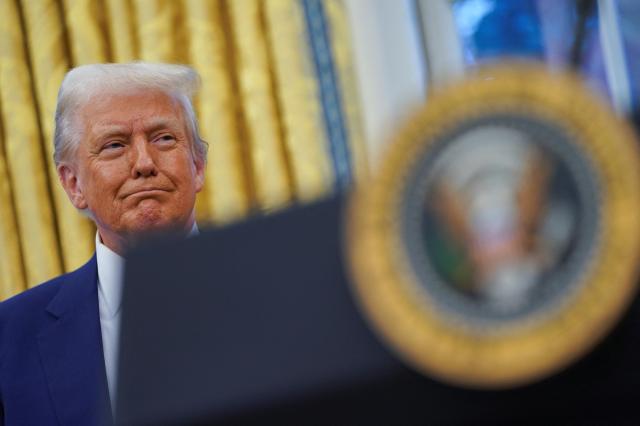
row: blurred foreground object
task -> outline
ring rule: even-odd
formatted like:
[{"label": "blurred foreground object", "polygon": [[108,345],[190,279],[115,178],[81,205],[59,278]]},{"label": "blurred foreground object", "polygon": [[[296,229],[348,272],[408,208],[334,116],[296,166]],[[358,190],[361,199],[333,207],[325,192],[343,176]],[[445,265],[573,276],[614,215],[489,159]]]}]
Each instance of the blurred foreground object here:
[{"label": "blurred foreground object", "polygon": [[199,237],[145,246],[129,256],[124,291],[117,412],[117,424],[424,424],[537,424],[552,419],[559,423],[607,423],[640,419],[635,396],[640,385],[637,342],[640,337],[640,305],[636,302],[619,326],[615,326],[634,297],[639,233],[638,152],[630,129],[584,91],[574,77],[549,73],[537,67],[491,68],[439,93],[400,132],[379,174],[358,188],[350,201],[342,196],[202,233]]},{"label": "blurred foreground object", "polygon": [[358,294],[365,312],[385,340],[416,369],[446,381],[472,387],[507,387],[537,380],[556,372],[586,353],[612,329],[635,294],[640,230],[639,151],[631,129],[582,86],[575,76],[545,71],[541,66],[520,64],[483,69],[458,85],[437,92],[397,136],[377,177],[359,190],[350,213],[349,251]]}]

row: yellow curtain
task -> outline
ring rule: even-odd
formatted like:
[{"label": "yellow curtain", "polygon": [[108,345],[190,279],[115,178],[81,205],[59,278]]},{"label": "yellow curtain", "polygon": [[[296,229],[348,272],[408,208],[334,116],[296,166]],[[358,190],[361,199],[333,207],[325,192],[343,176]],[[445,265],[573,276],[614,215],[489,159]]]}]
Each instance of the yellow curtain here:
[{"label": "yellow curtain", "polygon": [[196,103],[202,135],[210,144],[205,187],[197,202],[198,221],[223,224],[255,212],[276,210],[295,202],[313,200],[345,187],[343,183],[366,172],[364,149],[359,122],[346,13],[341,0],[1,0],[0,5],[0,300],[82,265],[93,254],[94,225],[74,209],[59,185],[52,159],[55,105],[58,88],[67,69],[86,63],[143,61],[183,63],[193,66],[202,76],[202,88]]}]

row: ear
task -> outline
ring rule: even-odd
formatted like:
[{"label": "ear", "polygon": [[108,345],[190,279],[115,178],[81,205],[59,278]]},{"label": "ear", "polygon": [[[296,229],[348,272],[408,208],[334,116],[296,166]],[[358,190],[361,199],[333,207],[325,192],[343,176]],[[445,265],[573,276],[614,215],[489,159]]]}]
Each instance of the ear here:
[{"label": "ear", "polygon": [[82,188],[78,179],[77,173],[69,166],[61,163],[57,168],[58,176],[60,181],[72,204],[78,209],[86,209],[88,205],[83,194]]},{"label": "ear", "polygon": [[195,178],[196,192],[200,192],[204,185],[206,162],[200,159],[196,158],[194,159],[195,171],[196,175]]}]

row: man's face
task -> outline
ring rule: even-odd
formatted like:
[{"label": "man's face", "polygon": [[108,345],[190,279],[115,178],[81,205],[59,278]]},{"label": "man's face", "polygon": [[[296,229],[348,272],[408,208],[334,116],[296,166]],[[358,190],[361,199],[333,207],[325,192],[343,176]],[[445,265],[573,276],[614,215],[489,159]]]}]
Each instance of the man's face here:
[{"label": "man's face", "polygon": [[132,93],[101,96],[80,111],[79,121],[83,133],[74,159],[58,167],[60,179],[72,202],[76,208],[90,210],[104,244],[120,253],[134,239],[143,234],[168,229],[188,232],[194,224],[194,206],[196,194],[202,189],[204,174],[204,164],[193,157],[190,138],[182,111],[177,101],[160,91],[137,91]]}]

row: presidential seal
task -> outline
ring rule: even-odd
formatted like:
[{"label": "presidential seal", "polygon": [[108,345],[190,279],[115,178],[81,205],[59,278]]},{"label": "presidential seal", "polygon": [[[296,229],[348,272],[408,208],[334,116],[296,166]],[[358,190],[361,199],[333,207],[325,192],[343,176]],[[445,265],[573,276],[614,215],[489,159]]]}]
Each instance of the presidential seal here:
[{"label": "presidential seal", "polygon": [[467,387],[498,388],[522,385],[553,374],[591,350],[614,326],[635,294],[640,245],[640,157],[632,129],[585,88],[576,76],[553,73],[535,65],[514,65],[482,69],[462,83],[438,91],[398,134],[377,173],[355,191],[348,215],[347,249],[354,278],[354,291],[367,318],[384,341],[415,369],[445,381]]}]

